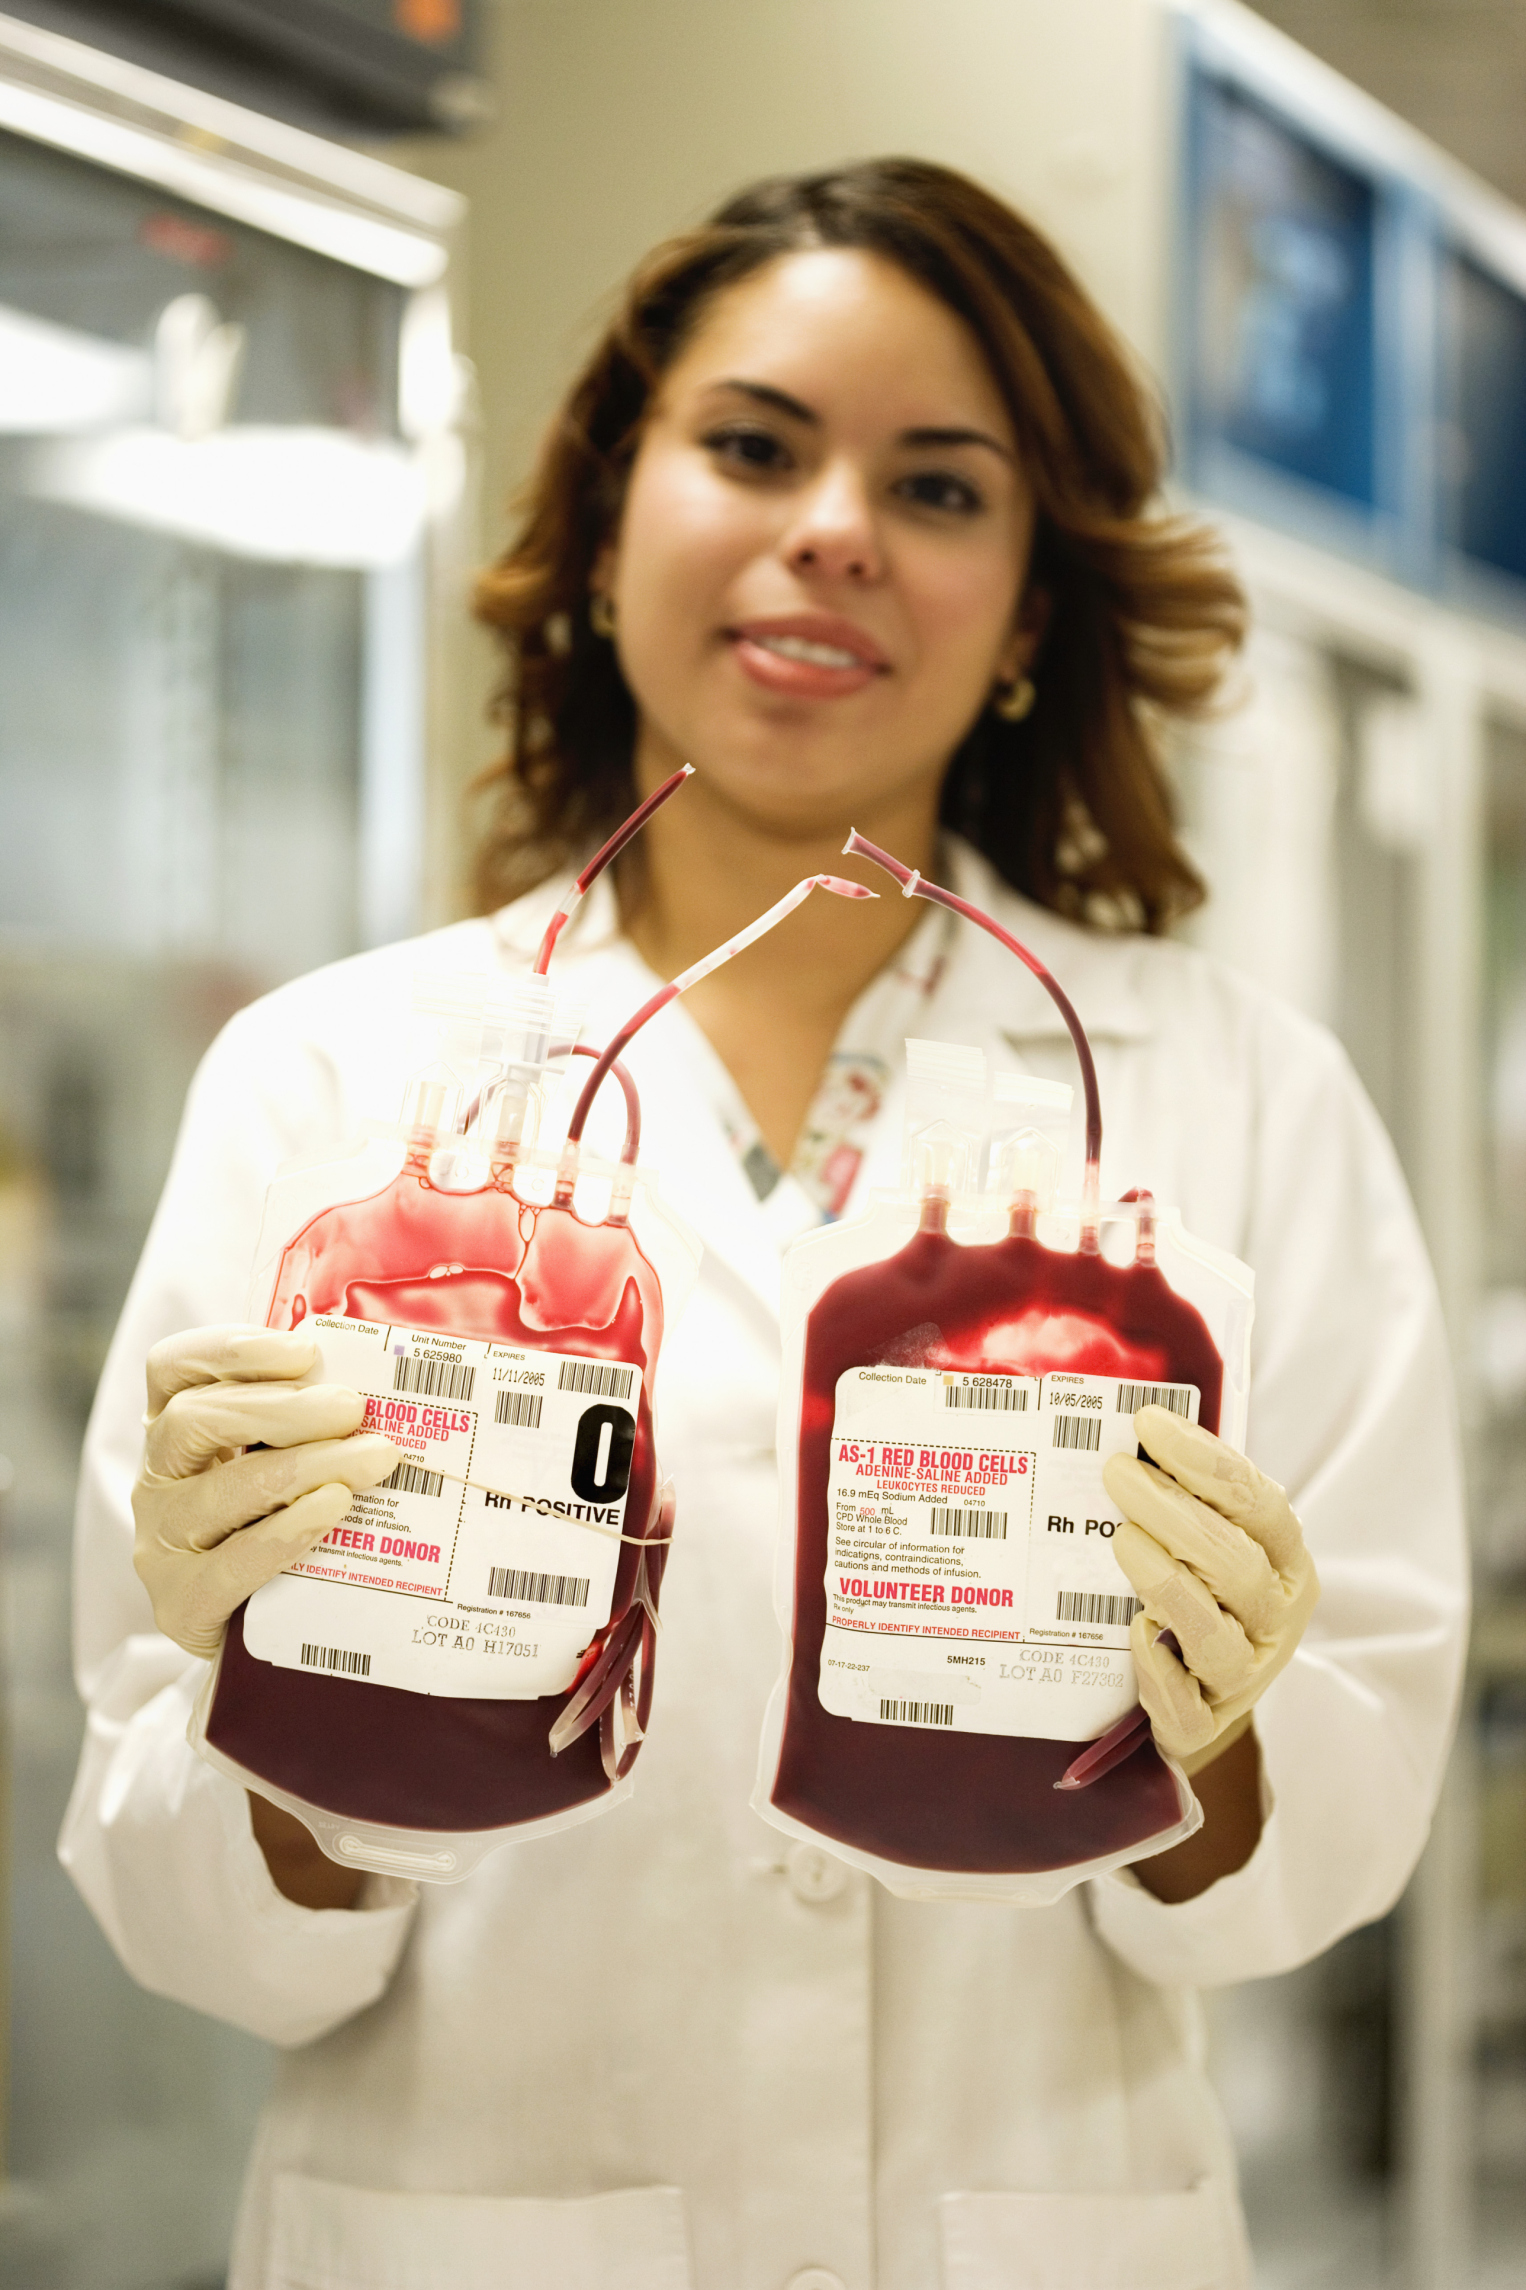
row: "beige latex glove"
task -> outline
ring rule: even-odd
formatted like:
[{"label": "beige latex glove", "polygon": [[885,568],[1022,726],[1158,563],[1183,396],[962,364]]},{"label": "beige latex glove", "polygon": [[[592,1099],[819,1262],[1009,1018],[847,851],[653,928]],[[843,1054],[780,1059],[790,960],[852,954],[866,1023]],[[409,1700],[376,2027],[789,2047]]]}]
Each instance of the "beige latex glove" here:
[{"label": "beige latex glove", "polygon": [[[1319,1582],[1300,1527],[1283,1490],[1217,1437],[1157,1405],[1136,1414],[1137,1437],[1161,1469],[1128,1455],[1114,1455],[1103,1467],[1108,1492],[1124,1516],[1111,1541],[1114,1554],[1144,1606],[1130,1626],[1140,1697],[1159,1745],[1191,1775],[1224,1751],[1251,1723],[1254,1704],[1291,1658],[1319,1596]],[[1165,1630],[1175,1635],[1181,1658],[1158,1641]]]},{"label": "beige latex glove", "polygon": [[218,1650],[227,1621],[242,1601],[313,1548],[346,1515],[354,1492],[386,1479],[401,1458],[393,1443],[374,1433],[350,1438],[364,1418],[363,1397],[344,1386],[296,1383],[318,1362],[317,1342],[305,1334],[236,1325],[193,1329],[155,1345],[147,1360],[148,1403],[143,1467],[132,1497],[136,1530],[134,1565],[150,1595],[157,1627],[191,1654],[210,1659]]}]

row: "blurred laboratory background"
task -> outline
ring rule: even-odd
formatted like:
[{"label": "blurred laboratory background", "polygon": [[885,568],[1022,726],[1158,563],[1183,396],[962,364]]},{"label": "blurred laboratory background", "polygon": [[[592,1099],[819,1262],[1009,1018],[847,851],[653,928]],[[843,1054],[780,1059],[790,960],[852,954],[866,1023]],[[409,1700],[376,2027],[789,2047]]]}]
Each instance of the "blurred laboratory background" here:
[{"label": "blurred laboratory background", "polygon": [[233,1009],[288,975],[460,912],[464,790],[490,752],[490,662],[464,617],[470,566],[507,531],[507,498],[608,293],[641,250],[753,175],[894,149],[943,159],[991,182],[1052,232],[1162,386],[1176,441],[1175,492],[1224,524],[1257,607],[1239,706],[1174,753],[1186,829],[1215,896],[1190,933],[1341,1033],[1398,1143],[1435,1256],[1454,1342],[1469,1455],[1479,1598],[1465,1715],[1431,1849],[1399,1908],[1304,1971],[1209,2000],[1214,2065],[1236,2135],[1265,2290],[1500,2290],[1526,2282],[1526,210],[1525,0],[828,0],[8,0],[0,24],[0,1838],[8,1972],[0,1976],[0,2278],[13,2290],[214,2290],[269,2057],[261,2046],[131,1986],[53,1859],[83,1723],[68,1669],[72,1476],[94,1381],[156,1198],[194,1061]]}]

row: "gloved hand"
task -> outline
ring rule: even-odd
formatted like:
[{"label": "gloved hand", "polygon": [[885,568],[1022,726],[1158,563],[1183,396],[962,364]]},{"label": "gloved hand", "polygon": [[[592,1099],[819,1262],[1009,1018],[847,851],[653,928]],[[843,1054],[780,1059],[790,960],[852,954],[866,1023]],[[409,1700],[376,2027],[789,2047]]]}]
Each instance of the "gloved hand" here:
[{"label": "gloved hand", "polygon": [[[1297,1519],[1280,1487],[1217,1437],[1157,1405],[1136,1414],[1138,1439],[1161,1468],[1118,1454],[1103,1466],[1107,1490],[1123,1515],[1111,1548],[1144,1607],[1130,1625],[1140,1696],[1157,1742],[1190,1776],[1221,1753],[1251,1724],[1253,1705],[1291,1658],[1319,1596],[1319,1583]],[[1170,1631],[1180,1653],[1161,1638]]]},{"label": "gloved hand", "polygon": [[310,1335],[234,1325],[191,1330],[157,1344],[148,1356],[145,1457],[132,1500],[136,1529],[134,1567],[148,1590],[159,1629],[194,1656],[214,1657],[230,1615],[248,1596],[312,1549],[346,1514],[354,1492],[385,1480],[402,1458],[390,1441],[374,1433],[350,1438],[364,1418],[362,1396],[344,1386],[297,1383],[317,1363],[318,1346]]}]

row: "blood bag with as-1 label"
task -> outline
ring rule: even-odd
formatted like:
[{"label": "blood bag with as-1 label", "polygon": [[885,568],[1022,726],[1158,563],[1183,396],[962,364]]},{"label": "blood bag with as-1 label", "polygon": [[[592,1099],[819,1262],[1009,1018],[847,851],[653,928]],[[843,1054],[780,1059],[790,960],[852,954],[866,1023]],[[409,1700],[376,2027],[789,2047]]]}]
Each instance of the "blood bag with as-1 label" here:
[{"label": "blood bag with as-1 label", "polygon": [[988,1069],[983,1051],[955,1043],[909,1041],[902,1181],[860,1216],[794,1242],[782,1272],[781,1521],[776,1599],[785,1659],[765,1716],[753,1807],[780,1830],[823,1844],[904,1897],[1051,1903],[1080,1881],[1170,1849],[1202,1822],[1187,1776],[1158,1749],[1138,1700],[1130,1638],[1139,1606],[1109,1547],[1117,1524],[1101,1475],[1109,1455],[1137,1446],[1136,1411],[1165,1404],[1235,1446],[1243,1440],[1248,1389],[1252,1275],[1142,1191],[1105,1205],[1100,1197],[1101,1111],[1095,1064],[1076,1010],[1042,964],[990,916],[853,834],[846,849],[885,869],[907,894],[947,906],[991,933],[1042,981],[1075,1041],[1085,1092],[1085,1152],[1079,1189],[1061,1199],[1072,1093],[1040,1077]]},{"label": "blood bag with as-1 label", "polygon": [[490,1699],[539,1697],[567,1691],[590,1639],[610,1618],[635,1449],[637,1368],[601,1359],[323,1315],[310,1323],[319,1343],[322,1378],[358,1390],[367,1400],[364,1429],[383,1432],[405,1456],[388,1481],[356,1497],[344,1521],[303,1561],[254,1594],[243,1617],[245,1647],[258,1660],[437,1695]]},{"label": "blood bag with as-1 label", "polygon": [[1110,1454],[1135,1451],[1134,1412],[1150,1403],[1197,1420],[1197,1389],[1061,1371],[1039,1377],[877,1366],[851,1368],[838,1378],[829,1476],[826,1608],[818,1690],[822,1709],[862,1723],[928,1726],[958,1732],[1078,1741],[1093,1737],[1126,1713],[1136,1699],[1128,1633],[1139,1601],[1110,1552],[1117,1517],[1101,1475]]}]

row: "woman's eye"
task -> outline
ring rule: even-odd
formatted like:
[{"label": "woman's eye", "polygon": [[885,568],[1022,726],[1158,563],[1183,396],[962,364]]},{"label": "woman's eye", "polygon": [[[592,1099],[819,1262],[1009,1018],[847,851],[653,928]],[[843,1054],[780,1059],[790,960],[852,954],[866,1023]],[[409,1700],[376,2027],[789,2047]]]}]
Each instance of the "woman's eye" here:
[{"label": "woman's eye", "polygon": [[703,440],[706,447],[722,461],[749,472],[770,473],[787,468],[790,464],[790,457],[782,441],[768,430],[737,424],[711,432]]},{"label": "woman's eye", "polygon": [[973,515],[985,506],[981,493],[967,479],[946,471],[925,471],[901,479],[896,489],[898,493],[918,506],[956,514]]}]

